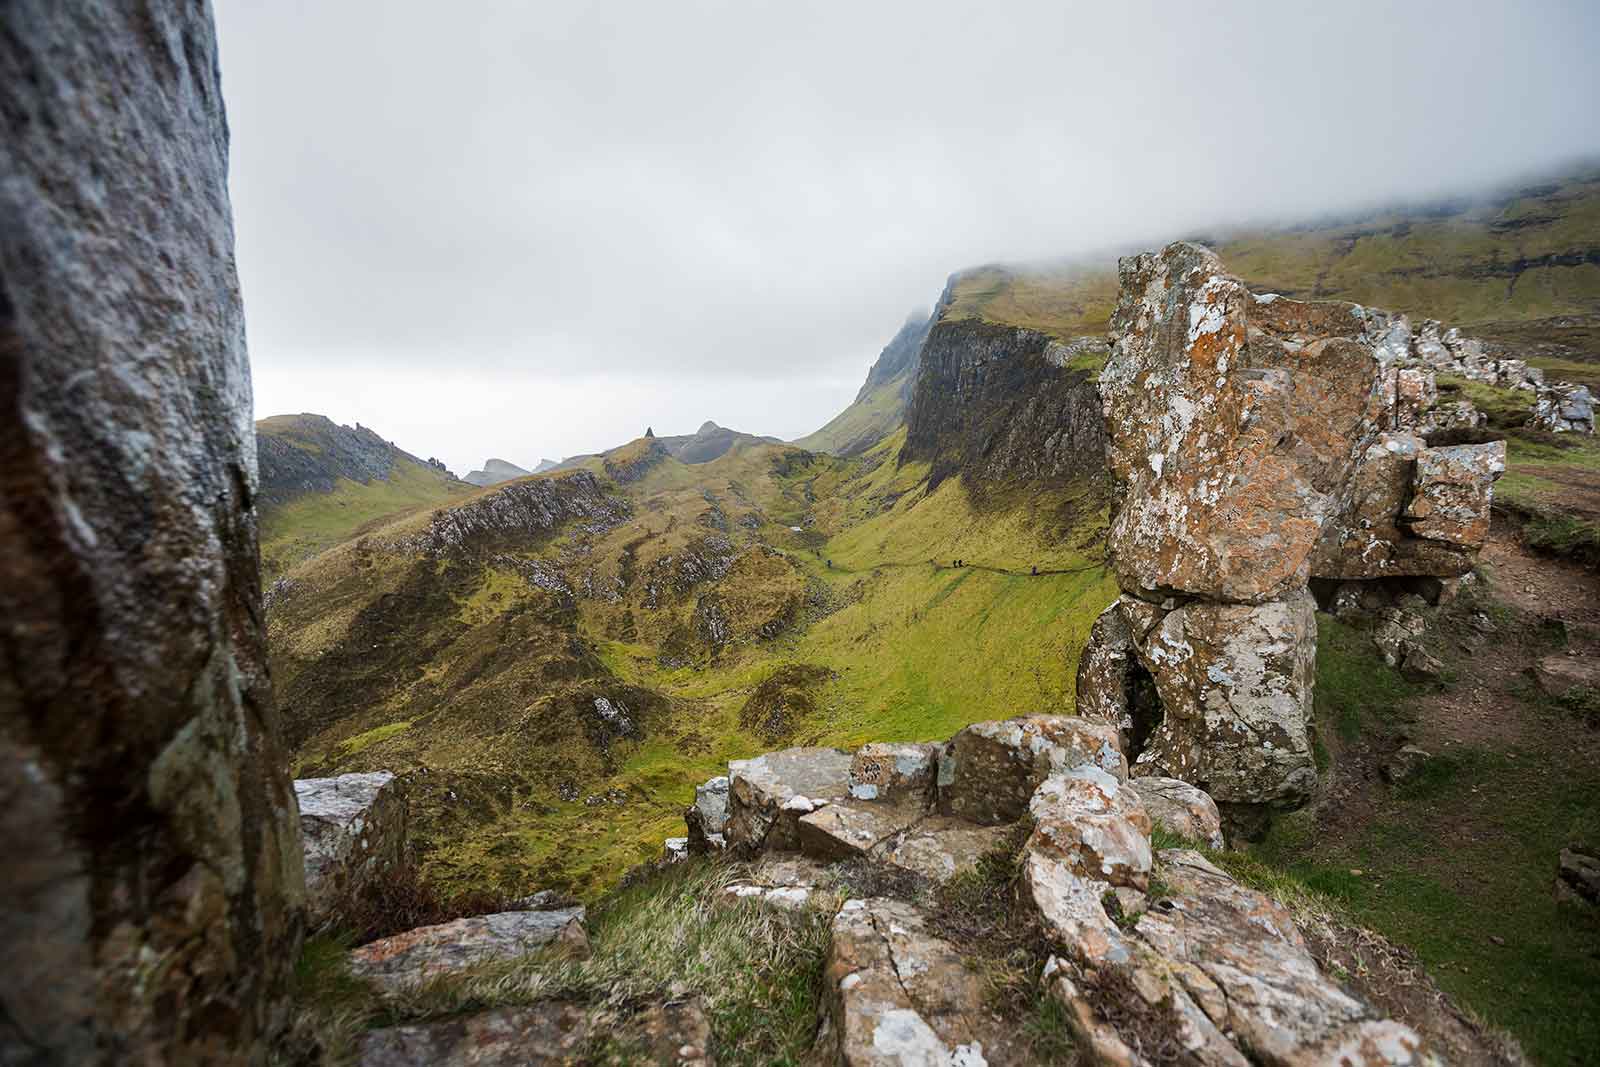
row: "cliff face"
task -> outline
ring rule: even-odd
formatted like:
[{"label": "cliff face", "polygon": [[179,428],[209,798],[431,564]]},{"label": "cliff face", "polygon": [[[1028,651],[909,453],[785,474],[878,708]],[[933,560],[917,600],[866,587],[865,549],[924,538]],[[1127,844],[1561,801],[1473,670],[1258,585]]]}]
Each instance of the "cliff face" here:
[{"label": "cliff face", "polygon": [[907,437],[900,461],[926,461],[932,465],[930,480],[934,485],[953,474],[965,474],[970,484],[988,486],[1019,482],[1058,485],[1077,480],[1097,480],[1103,472],[1105,436],[1098,391],[1084,354],[1100,342],[1089,338],[1067,346],[1042,333],[969,318],[934,324],[923,347],[906,419]]},{"label": "cliff face", "polygon": [[903,421],[916,375],[919,353],[933,322],[933,316],[919,312],[910,317],[879,355],[852,404],[822,428],[795,443],[806,449],[847,457],[861,454],[893,432]]},{"label": "cliff face", "polygon": [[227,189],[228,140],[209,3],[20,0],[6,4],[0,41],[0,137],[0,488],[0,926],[0,1062],[39,1064],[260,1064],[286,1015],[286,985],[298,953],[304,892],[297,819],[264,652],[254,504],[258,484],[249,374]]}]

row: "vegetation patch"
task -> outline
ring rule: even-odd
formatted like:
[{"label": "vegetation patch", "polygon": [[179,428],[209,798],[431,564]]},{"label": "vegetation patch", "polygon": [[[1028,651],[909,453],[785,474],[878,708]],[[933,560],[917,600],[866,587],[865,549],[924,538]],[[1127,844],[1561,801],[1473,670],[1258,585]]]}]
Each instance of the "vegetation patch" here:
[{"label": "vegetation patch", "polygon": [[832,676],[827,668],[809,664],[787,664],[780,667],[758,685],[739,712],[739,725],[742,729],[753,732],[767,742],[777,744],[788,740],[813,717],[816,709],[815,687]]}]

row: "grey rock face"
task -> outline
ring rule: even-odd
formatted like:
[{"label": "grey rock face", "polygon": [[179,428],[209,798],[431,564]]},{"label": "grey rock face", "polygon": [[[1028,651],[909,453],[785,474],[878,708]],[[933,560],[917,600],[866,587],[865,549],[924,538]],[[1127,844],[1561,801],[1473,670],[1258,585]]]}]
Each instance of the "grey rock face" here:
[{"label": "grey rock face", "polygon": [[309,920],[314,926],[334,917],[342,904],[399,868],[407,858],[408,804],[402,785],[387,771],[294,781],[294,787],[300,810],[301,841],[304,857]]},{"label": "grey rock face", "polygon": [[1594,399],[1586,386],[1566,383],[1553,383],[1539,388],[1531,426],[1557,433],[1568,432],[1591,434],[1595,432]]},{"label": "grey rock face", "polygon": [[729,780],[727,776],[717,776],[695,787],[695,800],[685,812],[688,850],[696,854],[722,850],[725,844],[724,831],[727,820],[728,806]]},{"label": "grey rock face", "polygon": [[556,942],[583,956],[588,954],[588,941],[583,929],[585,910],[581,907],[558,909],[508,912],[458,919],[447,923],[415,929],[364,945],[350,952],[350,973],[391,989],[421,983],[440,975],[482,963],[523,956]]},{"label": "grey rock face", "polygon": [[942,815],[959,817],[983,826],[1017,821],[1026,811],[1035,790],[1051,774],[1090,764],[1118,778],[1126,778],[1128,770],[1115,727],[1072,716],[1041,715],[972,724],[961,731],[943,748],[938,769],[938,809]]},{"label": "grey rock face", "polygon": [[73,1064],[258,1063],[285,1014],[284,988],[299,947],[304,890],[295,815],[263,648],[254,503],[258,485],[248,366],[226,181],[228,145],[209,4],[16,1],[5,5],[0,45],[0,389],[0,629],[6,650],[0,670],[0,852],[6,857],[0,899],[0,1061]]},{"label": "grey rock face", "polygon": [[605,492],[597,478],[589,471],[577,471],[562,477],[512,484],[457,507],[436,511],[426,532],[410,547],[436,556],[448,550],[476,547],[490,550],[502,540],[547,532],[562,522],[583,520],[599,533],[614,527],[626,519],[630,510],[626,501]]}]

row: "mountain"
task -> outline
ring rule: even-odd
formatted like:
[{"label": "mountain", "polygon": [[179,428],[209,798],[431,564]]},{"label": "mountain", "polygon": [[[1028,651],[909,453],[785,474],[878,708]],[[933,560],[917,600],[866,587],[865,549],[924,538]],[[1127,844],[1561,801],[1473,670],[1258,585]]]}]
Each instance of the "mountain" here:
[{"label": "mountain", "polygon": [[[1499,355],[1523,358],[1557,377],[1600,387],[1600,171],[1592,166],[1551,180],[1477,197],[1396,207],[1289,226],[1241,228],[1195,238],[1219,251],[1231,270],[1253,288],[1303,299],[1338,299],[1443,320],[1491,343]],[[970,320],[1026,329],[1063,342],[1105,333],[1117,290],[1115,253],[1055,266],[988,265],[951,276],[933,321]],[[918,355],[903,356],[909,322],[886,348],[853,403],[821,429],[795,443],[839,455],[857,455],[905,420]],[[879,369],[893,348],[901,388],[887,388]]]},{"label": "mountain", "polygon": [[263,576],[269,580],[295,563],[348,538],[366,524],[413,508],[434,506],[470,492],[472,487],[457,479],[436,459],[425,460],[402,450],[367,427],[342,426],[319,414],[272,416],[256,422],[256,442],[260,482],[258,499]]},{"label": "mountain", "polygon": [[502,459],[490,458],[485,461],[484,469],[469,472],[462,480],[480,487],[486,487],[534,473]]},{"label": "mountain", "polygon": [[[655,456],[670,456],[685,464],[702,464],[720,458],[736,447],[784,443],[776,437],[752,435],[729,429],[708,420],[692,435],[658,437],[648,427],[644,436],[627,445],[603,454],[588,454],[570,457],[547,469],[564,470],[592,467],[597,461],[608,460],[608,465],[629,464]],[[632,448],[638,455],[624,455],[624,450]]]},{"label": "mountain", "polygon": [[933,315],[924,312],[911,315],[883,350],[869,371],[867,378],[852,404],[822,428],[795,442],[799,447],[841,456],[853,456],[864,452],[893,431],[903,418],[915,378],[919,351],[933,322]]}]

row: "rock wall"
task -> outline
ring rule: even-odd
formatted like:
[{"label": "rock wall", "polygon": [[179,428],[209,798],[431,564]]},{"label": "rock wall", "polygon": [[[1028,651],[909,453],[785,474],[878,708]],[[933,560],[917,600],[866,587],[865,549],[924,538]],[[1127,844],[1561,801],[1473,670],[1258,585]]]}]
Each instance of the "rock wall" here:
[{"label": "rock wall", "polygon": [[6,5],[0,42],[4,152],[0,152],[0,751],[0,959],[0,1063],[258,1063],[284,1011],[283,989],[299,948],[303,882],[296,818],[264,656],[254,511],[257,477],[248,367],[226,182],[228,142],[209,4],[17,1]]},{"label": "rock wall", "polygon": [[1492,482],[1504,468],[1504,442],[1430,449],[1419,434],[1474,418],[1471,410],[1439,409],[1432,369],[1417,351],[1406,320],[1354,305],[1253,295],[1204,247],[1176,242],[1160,253],[1124,258],[1109,361],[1100,379],[1108,436],[1107,463],[1121,490],[1108,537],[1109,556],[1123,594],[1096,624],[1077,676],[1079,712],[1121,724],[1139,775],[1168,776],[1197,784],[1244,826],[1267,808],[1303,804],[1317,783],[1310,738],[1316,629],[1310,579],[1456,577],[1469,570],[1487,533]]}]

